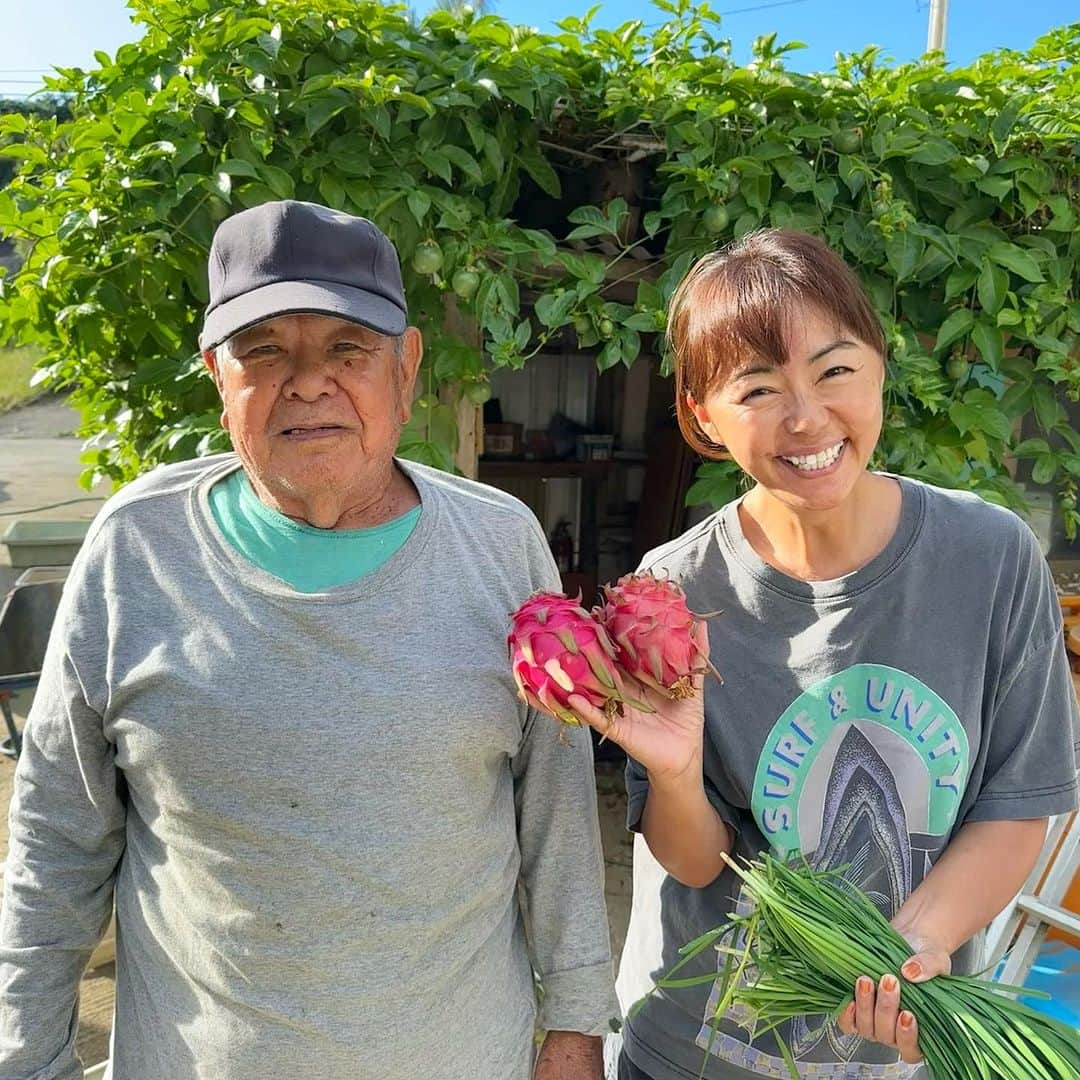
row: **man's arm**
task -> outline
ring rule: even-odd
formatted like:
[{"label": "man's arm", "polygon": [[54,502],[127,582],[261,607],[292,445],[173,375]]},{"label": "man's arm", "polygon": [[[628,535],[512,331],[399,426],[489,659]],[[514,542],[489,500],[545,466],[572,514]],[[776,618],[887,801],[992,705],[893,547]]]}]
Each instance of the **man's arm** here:
[{"label": "man's arm", "polygon": [[50,1080],[79,1080],[83,1073],[74,1050],[78,985],[91,953],[106,930],[112,909],[114,873],[123,848],[125,811],[118,793],[112,746],[103,735],[101,717],[87,701],[85,685],[65,646],[65,628],[59,615],[25,733],[9,815],[10,833],[0,925],[0,1074],[6,1077],[41,1077]]},{"label": "man's arm", "polygon": [[[604,895],[604,868],[600,839],[591,738],[588,730],[563,727],[550,717],[531,712],[522,745],[512,764],[514,780],[526,928],[533,964],[542,985],[539,1022],[543,1030],[556,1034],[546,1052],[542,1051],[537,1076],[562,1079],[590,1080],[599,1075],[588,1062],[595,1057],[594,1043],[584,1043],[578,1036],[599,1036],[611,1030],[610,1021],[619,1015],[615,996],[608,923]],[[540,1072],[573,1060],[574,1053],[583,1063],[584,1072]]]},{"label": "man's arm", "polygon": [[600,1080],[603,1076],[603,1042],[599,1036],[588,1036],[576,1032],[552,1031],[546,1035],[538,1057],[533,1080]]}]

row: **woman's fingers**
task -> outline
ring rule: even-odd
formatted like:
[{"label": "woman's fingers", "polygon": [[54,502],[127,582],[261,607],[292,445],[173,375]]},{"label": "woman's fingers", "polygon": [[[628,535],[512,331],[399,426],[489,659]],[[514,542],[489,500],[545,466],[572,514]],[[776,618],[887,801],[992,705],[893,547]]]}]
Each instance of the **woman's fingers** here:
[{"label": "woman's fingers", "polygon": [[896,1028],[896,1043],[903,1061],[907,1063],[918,1063],[923,1060],[923,1056],[918,1047],[918,1028],[916,1019],[913,1014],[905,1010],[900,1012]]},{"label": "woman's fingers", "polygon": [[862,976],[856,982],[854,1000],[845,1007],[837,1017],[837,1025],[844,1034],[856,1034],[865,1039],[897,1048],[903,1061],[914,1064],[923,1060],[918,1044],[918,1027],[913,1013],[900,1009],[900,982],[894,975],[886,974],[876,986],[870,977]]},{"label": "woman's fingers", "polygon": [[570,695],[567,702],[578,716],[592,727],[603,733],[609,725],[609,720],[603,711],[595,707],[584,697],[580,695]]},{"label": "woman's fingers", "polygon": [[862,1038],[869,1040],[875,1040],[875,989],[873,980],[863,975],[856,981],[855,996],[855,1029]]},{"label": "woman's fingers", "polygon": [[850,1035],[855,1033],[855,1014],[856,1006],[853,1000],[843,1009],[837,1018],[837,1025],[844,1034]]},{"label": "woman's fingers", "polygon": [[895,976],[887,973],[880,981],[877,987],[875,998],[873,1027],[875,1041],[891,1045],[895,1043],[900,999],[899,982]]}]

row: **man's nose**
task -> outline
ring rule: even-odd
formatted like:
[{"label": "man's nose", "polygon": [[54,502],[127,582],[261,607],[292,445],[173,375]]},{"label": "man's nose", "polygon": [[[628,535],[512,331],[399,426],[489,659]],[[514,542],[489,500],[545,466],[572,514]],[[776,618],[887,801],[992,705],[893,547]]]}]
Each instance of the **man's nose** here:
[{"label": "man's nose", "polygon": [[337,392],[337,383],[333,376],[331,365],[324,360],[302,358],[294,361],[282,390],[285,397],[307,401],[313,401],[325,396],[331,396]]}]

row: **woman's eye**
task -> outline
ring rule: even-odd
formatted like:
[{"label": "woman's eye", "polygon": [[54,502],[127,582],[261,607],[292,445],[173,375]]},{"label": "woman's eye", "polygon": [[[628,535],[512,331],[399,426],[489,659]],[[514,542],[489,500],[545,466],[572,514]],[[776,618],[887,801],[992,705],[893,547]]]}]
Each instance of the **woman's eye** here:
[{"label": "woman's eye", "polygon": [[824,374],[822,378],[827,378],[832,377],[838,374],[850,373],[854,370],[848,366],[838,365],[828,369]]},{"label": "woman's eye", "polygon": [[751,390],[741,398],[740,403],[744,403],[752,399],[766,395],[772,392],[768,387],[758,387]]}]

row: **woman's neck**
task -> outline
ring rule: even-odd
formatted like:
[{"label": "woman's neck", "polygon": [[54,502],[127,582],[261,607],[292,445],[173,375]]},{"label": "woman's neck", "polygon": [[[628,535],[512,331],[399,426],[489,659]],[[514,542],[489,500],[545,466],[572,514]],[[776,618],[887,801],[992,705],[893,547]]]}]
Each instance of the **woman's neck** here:
[{"label": "woman's neck", "polygon": [[821,511],[805,511],[791,507],[760,486],[753,488],[739,506],[740,522],[746,539],[765,562],[790,576],[803,581],[830,580],[844,576],[864,566],[885,548],[898,526],[901,506],[901,493],[898,483],[891,478],[867,472],[862,475],[845,501],[838,506]]}]

